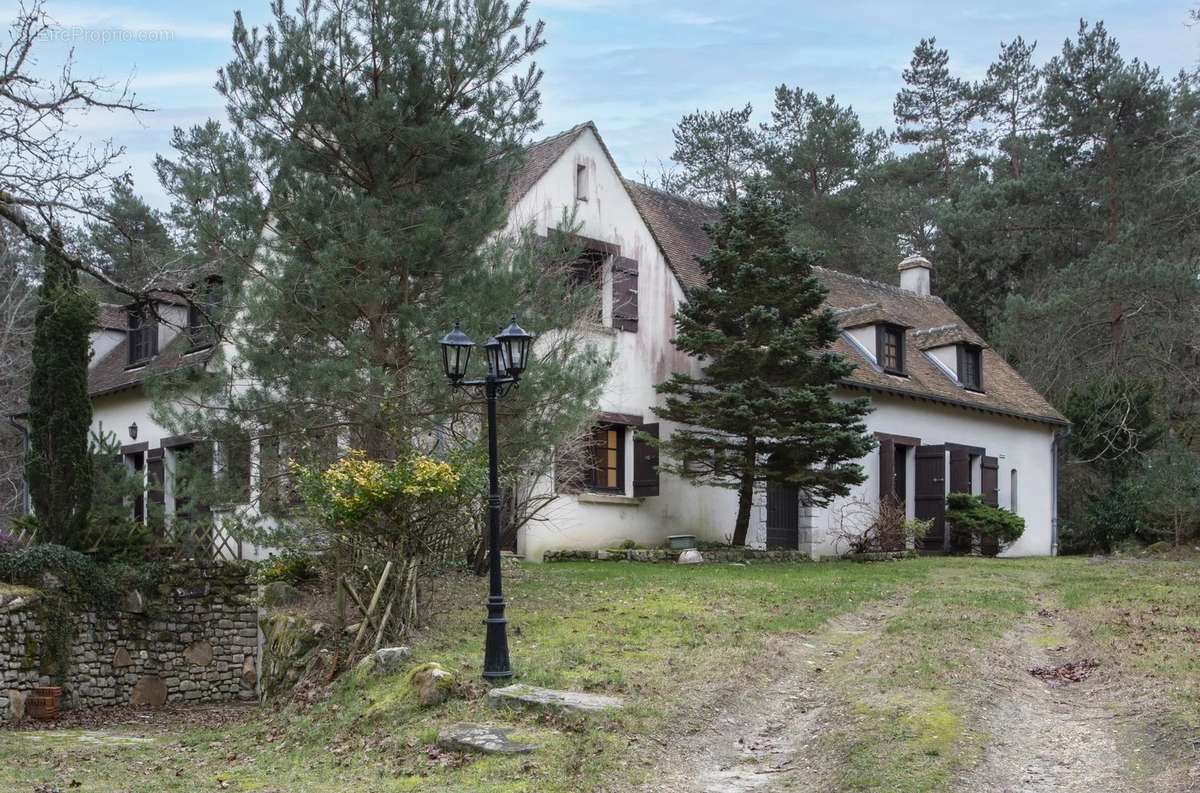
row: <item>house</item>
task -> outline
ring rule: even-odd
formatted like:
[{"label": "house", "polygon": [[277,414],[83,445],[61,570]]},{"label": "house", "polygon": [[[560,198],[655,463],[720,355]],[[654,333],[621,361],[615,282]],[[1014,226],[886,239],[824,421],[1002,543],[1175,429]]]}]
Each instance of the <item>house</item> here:
[{"label": "house", "polygon": [[[841,535],[884,495],[895,495],[909,516],[934,521],[934,528],[921,545],[927,551],[946,551],[949,540],[943,516],[947,492],[973,492],[1020,515],[1027,521],[1024,536],[1004,552],[1010,555],[1056,554],[1056,440],[1068,422],[944,303],[930,292],[931,265],[916,255],[899,263],[897,284],[884,284],[817,267],[842,330],[836,349],[858,367],[839,390],[844,397],[868,396],[873,408],[865,423],[879,441],[877,450],[861,461],[868,478],[849,495],[825,507],[809,506],[794,488],[773,485],[758,492],[748,542],[756,547],[799,549],[819,558],[847,551]],[[583,246],[602,287],[603,316],[595,333],[615,350],[611,377],[601,396],[586,474],[543,483],[560,494],[543,520],[523,527],[518,538],[518,551],[535,560],[549,549],[607,547],[623,540],[655,545],[678,533],[714,541],[728,540],[738,508],[734,490],[697,485],[657,470],[655,447],[639,439],[639,432],[667,438],[676,426],[656,420],[652,407],[662,404],[653,387],[675,371],[696,370],[699,364],[672,347],[674,311],[705,279],[696,262],[711,246],[703,227],[716,216],[711,208],[625,180],[593,124],[587,123],[533,145],[511,195],[510,227],[532,227],[537,234],[560,222],[564,208],[573,211]]]},{"label": "house", "polygon": [[[947,492],[971,492],[1020,514],[1027,522],[1024,536],[1004,552],[1010,555],[1056,554],[1056,442],[1067,423],[1061,415],[931,291],[931,266],[919,256],[899,262],[897,284],[884,284],[817,267],[842,330],[836,349],[857,366],[839,390],[844,398],[867,396],[874,408],[865,423],[879,441],[877,450],[861,461],[868,478],[850,494],[825,507],[809,505],[795,488],[771,485],[757,492],[748,542],[755,547],[798,549],[820,558],[845,552],[845,529],[888,494],[900,500],[907,515],[935,522],[921,547],[934,553],[949,549],[943,513]],[[584,471],[558,471],[537,486],[558,497],[518,534],[518,553],[535,560],[551,549],[605,547],[626,540],[655,545],[678,533],[721,542],[731,535],[737,508],[735,491],[691,483],[657,469],[657,451],[640,434],[668,437],[677,427],[655,418],[656,386],[675,371],[698,370],[698,362],[673,347],[674,312],[705,279],[695,260],[710,250],[704,225],[714,219],[714,209],[623,179],[595,126],[589,122],[532,145],[510,192],[508,228],[544,233],[571,212],[585,251],[580,263],[602,288],[602,312],[592,332],[599,343],[613,350],[612,372],[600,399]],[[157,374],[207,366],[214,356],[213,340],[198,312],[166,294],[156,297],[153,312],[105,305],[93,339],[94,352],[89,379],[94,409],[93,432],[117,438],[124,466],[145,478],[147,493],[133,513],[144,518],[155,507],[170,517],[191,506],[176,498],[179,461],[200,451],[216,472],[231,471],[244,480],[242,503],[214,507],[211,540],[219,556],[261,559],[268,550],[236,540],[219,528],[223,514],[252,518],[269,483],[258,440],[241,450],[216,449],[189,435],[174,435],[156,421],[146,383]]]},{"label": "house", "polygon": [[[88,381],[93,410],[92,436],[120,447],[118,463],[145,483],[144,494],[130,504],[132,516],[140,522],[154,522],[154,515],[161,515],[162,529],[179,542],[210,547],[213,554],[226,558],[264,559],[270,550],[236,538],[221,529],[222,518],[233,512],[254,511],[263,483],[251,475],[250,446],[237,451],[217,448],[191,435],[173,433],[159,421],[148,386],[155,377],[170,374],[176,376],[208,366],[218,346],[213,331],[200,309],[169,293],[155,293],[149,306],[101,305],[97,325],[92,335],[92,352]],[[187,459],[216,473],[229,472],[241,480],[242,503],[214,505],[193,502],[181,492],[183,461]],[[187,522],[188,537],[181,536],[183,522],[175,519],[186,515],[198,518]]]}]

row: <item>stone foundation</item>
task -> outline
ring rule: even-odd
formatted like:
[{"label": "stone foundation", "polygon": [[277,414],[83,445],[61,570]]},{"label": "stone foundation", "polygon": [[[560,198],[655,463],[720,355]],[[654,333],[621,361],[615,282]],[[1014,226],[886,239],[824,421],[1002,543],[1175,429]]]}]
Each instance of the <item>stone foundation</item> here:
[{"label": "stone foundation", "polygon": [[[63,685],[63,709],[119,705],[161,705],[167,703],[208,703],[256,699],[259,663],[258,608],[254,601],[255,586],[247,581],[244,568],[218,563],[194,563],[173,568],[154,592],[128,592],[116,612],[82,611],[47,593],[0,594],[0,721],[23,717],[25,697],[34,685]],[[59,646],[67,647],[65,675],[59,676],[64,667]]]}]

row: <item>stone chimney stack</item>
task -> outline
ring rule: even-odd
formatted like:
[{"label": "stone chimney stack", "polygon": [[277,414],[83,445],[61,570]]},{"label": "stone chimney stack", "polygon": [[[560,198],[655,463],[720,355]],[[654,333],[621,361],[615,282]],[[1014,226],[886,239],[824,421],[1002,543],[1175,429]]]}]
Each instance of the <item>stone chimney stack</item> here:
[{"label": "stone chimney stack", "polygon": [[932,293],[930,287],[932,267],[930,261],[918,254],[913,254],[902,261],[898,266],[900,274],[900,284],[901,288],[922,296],[928,296]]}]

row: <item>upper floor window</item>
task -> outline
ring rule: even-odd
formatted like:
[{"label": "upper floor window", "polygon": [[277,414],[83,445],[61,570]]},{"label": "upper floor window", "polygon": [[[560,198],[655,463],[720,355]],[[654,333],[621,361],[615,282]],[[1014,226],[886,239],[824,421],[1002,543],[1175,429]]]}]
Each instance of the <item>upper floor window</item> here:
[{"label": "upper floor window", "polygon": [[128,348],[129,354],[128,361],[129,365],[135,365],[147,362],[158,353],[158,329],[156,321],[149,311],[141,308],[130,309],[128,316]]},{"label": "upper floor window", "polygon": [[876,326],[877,331],[876,340],[877,347],[876,356],[878,362],[885,372],[896,374],[904,374],[904,329],[897,325],[881,324]]},{"label": "upper floor window", "polygon": [[982,391],[982,374],[981,369],[982,363],[981,348],[972,345],[960,344],[958,348],[958,369],[959,379],[963,386],[969,390]]},{"label": "upper floor window", "polygon": [[586,165],[578,164],[575,171],[575,198],[579,201],[588,201],[588,170]]},{"label": "upper floor window", "polygon": [[188,332],[192,349],[197,349],[210,346],[214,343],[216,335],[215,316],[221,302],[220,282],[215,279],[209,279],[198,291],[193,302],[188,306]]}]

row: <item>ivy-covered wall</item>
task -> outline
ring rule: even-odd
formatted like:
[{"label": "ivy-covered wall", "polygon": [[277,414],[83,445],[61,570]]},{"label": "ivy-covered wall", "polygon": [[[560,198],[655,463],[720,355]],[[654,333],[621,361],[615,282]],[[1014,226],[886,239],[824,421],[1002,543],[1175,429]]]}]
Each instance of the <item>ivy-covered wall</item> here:
[{"label": "ivy-covered wall", "polygon": [[113,705],[145,705],[252,700],[257,697],[259,654],[258,608],[254,599],[256,590],[241,566],[218,563],[191,563],[170,568],[153,589],[126,592],[115,610],[81,609],[51,589],[0,591],[0,721],[23,717],[26,697],[34,685],[63,685],[65,708]]}]

